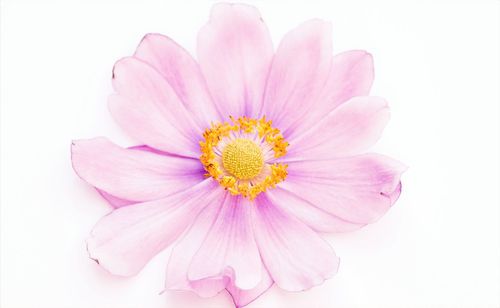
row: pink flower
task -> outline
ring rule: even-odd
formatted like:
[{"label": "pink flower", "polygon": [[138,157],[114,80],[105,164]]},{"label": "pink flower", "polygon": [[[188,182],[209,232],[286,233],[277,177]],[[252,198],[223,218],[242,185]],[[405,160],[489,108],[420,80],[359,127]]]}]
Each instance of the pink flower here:
[{"label": "pink flower", "polygon": [[320,20],[307,21],[286,35],[275,52],[266,26],[255,8],[237,4],[216,4],[213,9],[209,23],[201,29],[198,38],[198,62],[170,38],[157,34],[146,34],[133,56],[118,60],[113,71],[113,85],[116,93],[109,98],[109,109],[120,126],[142,145],[127,149],[118,146],[103,138],[74,141],[72,147],[72,165],[80,177],[99,190],[115,209],[98,222],[88,240],[90,257],[112,274],[124,276],[136,275],[158,252],[174,244],[167,270],[166,289],[193,290],[201,296],[212,296],[227,289],[238,307],[246,305],[274,284],[287,291],[305,290],[322,283],[337,272],[339,260],[332,249],[316,232],[341,232],[354,230],[378,220],[398,198],[401,190],[400,176],[406,167],[390,158],[376,154],[361,154],[377,141],[389,119],[389,110],[384,99],[368,96],[373,79],[372,56],[364,51],[348,51],[332,57],[330,24]]}]

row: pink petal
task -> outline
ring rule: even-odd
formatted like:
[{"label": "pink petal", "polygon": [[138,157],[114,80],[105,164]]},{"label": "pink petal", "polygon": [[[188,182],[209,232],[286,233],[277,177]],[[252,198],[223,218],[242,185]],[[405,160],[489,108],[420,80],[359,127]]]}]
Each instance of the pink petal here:
[{"label": "pink petal", "polygon": [[[220,200],[220,204],[213,204],[206,207],[198,216],[188,232],[184,236],[174,247],[168,265],[167,272],[166,289],[174,290],[195,291],[199,296],[206,297],[212,297],[226,288],[238,308],[247,305],[263,293],[272,285],[272,281],[265,269],[261,269],[261,265],[258,266],[259,275],[261,278],[257,285],[250,289],[240,289],[235,284],[235,278],[241,277],[241,272],[237,270],[226,271],[215,271],[206,274],[210,276],[196,280],[189,279],[188,273],[195,262],[194,258],[202,253],[202,246],[209,246],[205,243],[209,237],[216,241],[223,241],[228,239],[229,234],[220,234],[222,239],[215,238],[221,228],[231,228],[228,226],[221,225],[223,219],[229,219],[224,213],[228,213],[231,209],[227,206],[236,206],[235,210],[241,210],[241,207],[247,207],[247,209],[243,209],[245,213],[249,210],[247,206],[253,206],[248,204],[236,204],[228,199],[223,206],[223,200]],[[239,244],[254,246],[255,242],[251,238],[248,242],[242,242]],[[250,258],[242,255],[242,260],[237,263],[240,263]],[[227,223],[234,227],[235,223],[228,220]],[[214,258],[209,258],[208,263],[213,264]],[[244,222],[246,229],[248,222]],[[203,259],[199,265],[203,266]],[[228,254],[234,254],[230,251],[227,251]],[[256,248],[252,247],[250,253]],[[211,266],[205,263],[205,267]],[[226,206],[226,210],[221,208]],[[245,266],[243,263],[239,266]]]},{"label": "pink petal", "polygon": [[253,288],[248,290],[240,289],[235,286],[231,281],[226,287],[227,290],[231,296],[235,305],[237,308],[246,306],[247,305],[254,301],[269,289],[273,284],[273,282],[267,270],[262,270],[262,278],[259,284]]},{"label": "pink petal", "polygon": [[257,246],[253,237],[251,222],[251,206],[248,200],[240,197],[234,197],[228,194],[220,206],[212,206],[205,209],[182,240],[174,248],[168,266],[166,287],[170,289],[185,290],[192,290],[202,296],[212,296],[229,286],[233,292],[237,293],[238,289],[250,290],[257,287],[262,290],[261,283],[264,271]]},{"label": "pink petal", "polygon": [[206,237],[203,243],[194,257],[189,268],[188,275],[188,280],[199,280],[210,277],[229,276],[236,286],[241,289],[249,289],[253,288],[261,281],[262,271],[262,264],[257,246],[253,237],[251,214],[251,208],[252,204],[245,198],[228,195],[216,219]]},{"label": "pink petal", "polygon": [[208,84],[209,89],[220,113],[224,116],[245,116],[255,117],[260,110],[266,79],[273,53],[271,38],[265,25],[257,9],[248,5],[220,3],[213,6],[209,23],[200,30],[198,37],[198,57],[201,68]]},{"label": "pink petal", "polygon": [[364,225],[345,220],[331,213],[331,211],[327,211],[309,202],[301,196],[285,189],[281,188],[281,185],[271,190],[266,193],[271,203],[281,210],[285,211],[298,218],[304,223],[317,232],[346,232],[356,230]]},{"label": "pink petal", "polygon": [[275,283],[281,288],[288,291],[298,291],[305,290],[320,284],[326,279],[330,278],[337,272],[339,261],[332,248],[313,231],[294,217],[279,209],[267,199],[266,195],[261,194],[257,199],[257,205],[253,207],[255,215],[254,222],[254,230],[259,250],[265,265]]},{"label": "pink petal", "polygon": [[223,192],[213,180],[208,179],[189,189],[159,200],[136,204],[117,209],[101,219],[95,226],[87,243],[90,257],[111,273],[115,275],[128,276],[137,274],[151,258],[171,244],[192,222],[198,213],[207,205],[214,201]]},{"label": "pink petal", "polygon": [[330,159],[336,157],[340,157],[358,154],[364,151],[374,144],[380,137],[385,126],[390,118],[389,109],[385,100],[375,97],[355,97],[340,106],[334,110],[314,126],[293,139],[289,140],[290,144],[288,154],[281,160],[286,161]]},{"label": "pink petal", "polygon": [[290,163],[288,169],[289,175],[280,187],[320,209],[349,222],[362,225],[375,222],[388,210],[397,199],[401,190],[400,178],[406,167],[394,160],[378,154],[366,154],[357,156],[320,161],[304,161]]},{"label": "pink petal", "polygon": [[331,24],[320,20],[311,20],[301,25],[287,34],[280,44],[273,61],[266,88],[262,114],[273,121],[283,132],[295,122],[304,117],[304,112],[308,110],[318,96],[326,81],[331,65],[332,55],[331,32]]},{"label": "pink petal", "polygon": [[105,138],[93,138],[95,139],[74,141],[71,148],[72,154],[72,164],[77,174],[91,185],[117,198],[133,201],[147,201],[162,198],[179,191],[184,190],[202,181],[204,172],[198,160],[172,156],[167,154],[161,155],[146,151],[133,149],[124,149],[112,143]]},{"label": "pink petal", "polygon": [[228,277],[212,277],[207,279],[203,279],[199,281],[192,281],[188,279],[188,270],[193,258],[201,247],[207,235],[218,216],[225,197],[221,197],[219,201],[211,204],[204,209],[195,220],[187,233],[177,242],[172,251],[168,265],[165,285],[166,289],[175,290],[195,291],[199,296],[206,297],[210,297],[215,295],[224,289],[229,279]]},{"label": "pink petal", "polygon": [[135,53],[134,56],[146,62],[159,71],[161,75],[165,78],[190,113],[196,117],[202,127],[210,127],[210,122],[220,120],[218,113],[208,91],[205,80],[201,72],[198,64],[186,50],[169,38],[160,34],[147,34],[142,40]]},{"label": "pink petal", "polygon": [[317,99],[308,110],[307,115],[296,122],[294,126],[287,130],[287,137],[292,138],[297,133],[312,126],[341,104],[356,96],[364,96],[368,95],[373,81],[374,74],[372,57],[369,53],[359,50],[354,50],[341,53],[333,57],[331,69],[326,83]]},{"label": "pink petal", "polygon": [[183,104],[167,81],[151,66],[135,58],[129,57],[118,61],[115,65],[113,72],[113,84],[117,93],[109,98],[109,107],[113,116],[118,123],[130,136],[151,147],[173,154],[195,158],[199,157],[199,147],[198,143],[203,129],[193,120]]},{"label": "pink petal", "polygon": [[[99,193],[108,203],[110,205],[114,208],[117,208],[134,204],[139,203],[136,201],[128,200],[114,196],[96,187],[96,189]],[[157,154],[160,155],[164,155],[171,156],[167,154],[167,153],[156,150],[145,145],[137,145],[139,146],[128,147],[127,149],[141,150],[144,151]]]}]

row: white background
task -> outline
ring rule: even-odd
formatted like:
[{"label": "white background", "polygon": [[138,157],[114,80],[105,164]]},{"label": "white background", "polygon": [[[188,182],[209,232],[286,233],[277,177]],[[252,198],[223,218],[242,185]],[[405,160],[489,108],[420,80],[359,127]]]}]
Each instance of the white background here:
[{"label": "white background", "polygon": [[[364,1],[324,1],[320,2],[248,1],[259,8],[271,32],[276,46],[283,34],[306,19],[317,17],[333,21],[334,50],[365,49],[374,54],[376,74],[373,94],[386,97],[392,109],[392,119],[382,139],[374,150],[398,158],[410,167],[403,177],[403,192],[396,206],[379,222],[354,233],[325,236],[341,258],[340,274],[322,285],[307,292],[289,294],[275,288],[247,307],[346,307],[458,307],[491,308],[500,306],[499,167],[499,76],[500,4],[495,1]],[[200,299],[194,294],[169,292],[160,296],[169,251],[160,254],[136,278],[122,279],[111,277],[86,256],[84,241],[95,222],[110,209],[94,190],[79,179],[70,168],[70,140],[104,135],[124,146],[133,144],[113,122],[107,111],[106,98],[112,91],[110,83],[112,65],[118,58],[132,54],[144,33],[157,32],[167,34],[189,50],[194,51],[197,31],[207,20],[212,1],[107,1],[4,1],[1,9],[1,308],[82,308],[231,307],[229,298],[225,293],[211,299]]]}]

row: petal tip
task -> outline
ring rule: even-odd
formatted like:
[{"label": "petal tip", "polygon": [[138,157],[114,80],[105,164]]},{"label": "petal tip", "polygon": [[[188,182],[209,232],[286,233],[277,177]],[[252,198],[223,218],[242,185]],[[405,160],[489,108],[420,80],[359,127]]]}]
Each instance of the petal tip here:
[{"label": "petal tip", "polygon": [[391,208],[394,205],[399,198],[401,194],[402,190],[402,183],[400,180],[399,182],[395,189],[391,192],[381,192],[380,194],[385,197],[389,199]]},{"label": "petal tip", "polygon": [[114,85],[114,81],[116,78],[117,74],[121,72],[122,66],[125,64],[123,63],[128,61],[126,60],[131,57],[128,56],[127,57],[123,57],[116,61],[113,66],[112,71],[112,77],[111,77],[115,91],[116,91],[116,87]]},{"label": "petal tip", "polygon": [[258,18],[262,20],[261,15],[259,11],[255,6],[243,3],[238,3],[220,2],[222,3],[217,3],[213,5],[210,14],[210,19],[211,21],[214,16],[216,19],[219,14],[224,14],[228,13],[229,10],[237,10],[241,12],[245,12],[253,15],[258,16]]},{"label": "petal tip", "polygon": [[74,139],[71,141],[70,150],[70,156],[72,167],[75,173],[83,180],[87,182],[84,177],[82,177],[81,173],[80,164],[78,158],[77,158],[79,154],[83,151],[85,151],[87,145],[97,142],[102,142],[108,140],[104,137],[94,137],[96,138],[86,139]]},{"label": "petal tip", "polygon": [[135,268],[128,266],[124,263],[117,259],[113,260],[107,260],[106,255],[98,252],[98,249],[96,241],[95,235],[93,234],[95,227],[94,227],[89,236],[85,241],[86,245],[86,249],[88,254],[89,259],[93,260],[101,268],[110,275],[118,277],[129,277],[134,276],[144,267]]},{"label": "petal tip", "polygon": [[137,46],[135,51],[133,57],[139,59],[139,60],[143,60],[141,55],[140,54],[141,50],[141,46],[148,43],[161,43],[162,41],[171,44],[173,44],[178,47],[183,48],[178,44],[171,38],[163,34],[154,32],[149,32],[151,33],[146,33],[142,38]]}]

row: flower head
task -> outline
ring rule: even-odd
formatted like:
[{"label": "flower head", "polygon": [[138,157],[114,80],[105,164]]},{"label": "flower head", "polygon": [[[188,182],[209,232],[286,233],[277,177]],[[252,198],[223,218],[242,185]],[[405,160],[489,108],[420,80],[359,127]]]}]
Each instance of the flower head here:
[{"label": "flower head", "polygon": [[274,283],[284,290],[295,291],[308,289],[333,276],[337,271],[339,262],[333,250],[316,232],[341,232],[354,230],[379,219],[398,198],[401,190],[400,176],[406,167],[386,156],[364,153],[380,136],[389,118],[389,110],[384,99],[368,96],[373,79],[372,56],[364,51],[350,51],[332,56],[330,23],[318,20],[308,21],[288,33],[274,52],[267,28],[255,8],[240,4],[216,4],[213,9],[210,20],[198,35],[198,62],[170,38],[157,34],[146,34],[133,56],[118,60],[113,70],[113,85],[116,92],[109,98],[109,107],[115,121],[141,145],[126,150],[103,138],[74,141],[72,147],[72,165],[80,177],[98,189],[115,209],[97,223],[87,243],[90,256],[112,274],[128,276],[138,273],[155,255],[175,242],[168,266],[166,289],[193,290],[201,296],[212,296],[227,289],[237,306],[244,306],[264,292]]},{"label": "flower head", "polygon": [[280,163],[271,163],[274,159],[284,156],[288,145],[278,129],[272,127],[272,121],[266,121],[265,116],[259,120],[242,117],[236,120],[231,116],[232,125],[228,123],[217,124],[206,130],[203,135],[204,140],[200,142],[201,154],[200,159],[207,172],[207,176],[212,177],[233,195],[242,195],[253,200],[262,192],[274,187],[286,178],[288,165]]}]

